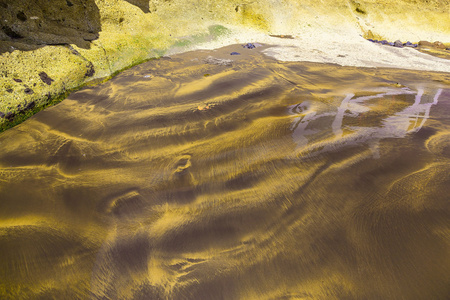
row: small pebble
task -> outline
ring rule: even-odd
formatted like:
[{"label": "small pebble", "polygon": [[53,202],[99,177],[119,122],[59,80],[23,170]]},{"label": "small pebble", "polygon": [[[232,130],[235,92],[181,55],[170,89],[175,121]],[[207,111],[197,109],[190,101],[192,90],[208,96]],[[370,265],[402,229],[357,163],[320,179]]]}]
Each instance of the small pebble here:
[{"label": "small pebble", "polygon": [[236,52],[231,52],[230,55],[240,55],[240,53]]},{"label": "small pebble", "polygon": [[394,43],[394,46],[399,48],[403,48],[403,44],[400,40],[396,40]]}]

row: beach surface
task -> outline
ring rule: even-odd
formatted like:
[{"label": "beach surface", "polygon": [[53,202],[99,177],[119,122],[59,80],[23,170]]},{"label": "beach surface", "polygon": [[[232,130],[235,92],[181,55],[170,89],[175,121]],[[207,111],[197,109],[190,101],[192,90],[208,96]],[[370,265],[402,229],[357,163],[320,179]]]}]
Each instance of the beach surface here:
[{"label": "beach surface", "polygon": [[[450,180],[450,78],[448,62],[407,49],[381,48],[364,40],[356,44],[386,55],[373,58],[369,53],[355,57],[324,45],[322,53],[306,53],[305,43],[279,46],[292,40],[272,38],[281,42],[270,46],[263,39],[260,46],[250,50],[236,44],[213,50],[199,50],[166,56],[128,69],[107,82],[75,92],[59,104],[40,112],[21,124],[0,134],[0,298],[19,299],[447,299],[450,292],[450,213],[448,203]],[[282,61],[296,56],[308,55],[313,62]],[[421,65],[422,71],[404,70]],[[320,61],[334,64],[315,63],[315,54]]]}]

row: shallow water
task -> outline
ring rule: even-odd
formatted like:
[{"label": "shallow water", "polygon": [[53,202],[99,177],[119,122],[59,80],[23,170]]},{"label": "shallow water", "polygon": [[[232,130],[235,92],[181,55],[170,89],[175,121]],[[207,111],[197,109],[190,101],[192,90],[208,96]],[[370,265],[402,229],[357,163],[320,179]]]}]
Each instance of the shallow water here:
[{"label": "shallow water", "polygon": [[[128,70],[106,83],[74,93],[67,99],[0,135],[0,296],[9,299],[383,299],[446,299],[450,294],[449,216],[450,164],[450,74],[381,69],[346,68],[333,65],[306,63],[282,63],[261,54],[259,50],[231,46],[217,51],[196,51],[148,62]],[[231,51],[239,51],[243,55],[230,57]],[[216,59],[233,59],[222,64]]]}]

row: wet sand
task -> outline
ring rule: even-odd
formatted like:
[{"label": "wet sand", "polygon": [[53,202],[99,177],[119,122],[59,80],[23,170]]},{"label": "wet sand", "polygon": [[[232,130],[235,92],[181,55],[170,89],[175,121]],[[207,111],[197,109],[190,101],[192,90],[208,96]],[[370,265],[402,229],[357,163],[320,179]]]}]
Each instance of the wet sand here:
[{"label": "wet sand", "polygon": [[[243,49],[239,44],[213,51],[195,51],[151,61],[127,70],[108,82],[73,93],[69,98],[0,135],[0,298],[21,299],[447,299],[450,294],[450,232],[449,228],[450,156],[450,73],[349,67],[305,62],[280,62],[261,53],[271,48]],[[230,57],[232,50],[242,53]]]}]

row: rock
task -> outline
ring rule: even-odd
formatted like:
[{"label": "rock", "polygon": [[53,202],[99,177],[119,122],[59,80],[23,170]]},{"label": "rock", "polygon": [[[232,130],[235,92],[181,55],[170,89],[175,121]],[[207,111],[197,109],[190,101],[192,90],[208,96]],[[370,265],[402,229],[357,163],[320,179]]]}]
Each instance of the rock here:
[{"label": "rock", "polygon": [[48,85],[52,85],[51,84],[54,80],[48,76],[45,72],[40,72],[39,75],[42,81]]},{"label": "rock", "polygon": [[445,49],[445,45],[441,42],[439,41],[435,41],[433,44],[434,47],[440,49]]},{"label": "rock", "polygon": [[23,91],[27,94],[33,94],[34,92],[32,89],[28,88],[27,88]]},{"label": "rock", "polygon": [[2,112],[0,112],[0,118],[2,118],[2,120],[5,116],[6,115]]},{"label": "rock", "polygon": [[406,47],[410,47],[414,48],[417,47],[417,44],[414,44],[408,41],[409,42],[404,43],[403,45]]},{"label": "rock", "polygon": [[394,43],[394,47],[403,48],[403,44],[400,40],[396,40]]},{"label": "rock", "polygon": [[10,89],[10,88],[6,90],[8,93],[12,93],[13,91],[13,89]]},{"label": "rock", "polygon": [[24,82],[20,79],[13,78],[15,79],[12,79],[16,82],[20,83]]},{"label": "rock", "polygon": [[449,47],[444,50],[450,50],[450,47]]},{"label": "rock", "polygon": [[92,35],[97,36],[101,29],[101,21],[100,10],[95,0],[55,0],[51,2],[45,1],[41,1],[7,0],[7,7],[1,9],[1,23],[5,26],[0,26],[0,30],[12,39],[22,39],[21,43],[17,45],[23,50],[27,50],[31,45],[33,48],[48,45],[74,44],[87,50],[90,46],[89,42],[86,43],[83,39],[86,35],[88,40],[93,40]]},{"label": "rock", "polygon": [[245,44],[247,45],[243,45],[244,48],[251,49],[256,48],[254,44],[250,43]]},{"label": "rock", "polygon": [[384,45],[386,45],[390,43],[386,40],[382,40],[380,43]]},{"label": "rock", "polygon": [[230,55],[240,55],[240,53],[236,52],[231,52]]},{"label": "rock", "polygon": [[427,41],[419,41],[418,45],[421,46],[433,47],[433,44]]}]

